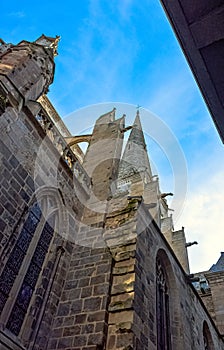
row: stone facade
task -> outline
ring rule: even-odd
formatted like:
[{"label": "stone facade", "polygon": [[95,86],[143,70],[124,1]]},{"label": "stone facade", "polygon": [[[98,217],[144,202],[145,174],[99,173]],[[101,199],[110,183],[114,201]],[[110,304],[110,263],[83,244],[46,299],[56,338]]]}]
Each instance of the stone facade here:
[{"label": "stone facade", "polygon": [[219,330],[222,335],[224,334],[224,324],[223,320],[224,316],[224,302],[223,298],[224,298],[223,292],[224,288],[224,253],[222,252],[220,257],[216,264],[211,267],[209,271],[201,272],[194,275],[198,276],[199,281],[194,283],[195,287],[209,312],[217,326]]},{"label": "stone facade", "polygon": [[[138,111],[124,152],[121,158],[124,134],[129,128],[125,128],[125,116],[115,119],[115,109],[100,117],[96,122],[92,135],[86,135],[89,145],[85,157],[77,143],[78,138],[71,135],[45,94],[53,80],[54,62],[58,39],[41,36],[35,43],[23,41],[17,45],[7,44],[1,41],[0,50],[0,118],[1,142],[0,243],[1,262],[0,269],[0,350],[97,350],[196,349],[224,349],[222,337],[224,320],[223,279],[224,269],[222,263],[196,278],[193,287],[189,269],[184,229],[174,231],[165,196],[160,192],[158,180],[152,173]],[[200,283],[204,277],[209,288],[203,291]]]}]

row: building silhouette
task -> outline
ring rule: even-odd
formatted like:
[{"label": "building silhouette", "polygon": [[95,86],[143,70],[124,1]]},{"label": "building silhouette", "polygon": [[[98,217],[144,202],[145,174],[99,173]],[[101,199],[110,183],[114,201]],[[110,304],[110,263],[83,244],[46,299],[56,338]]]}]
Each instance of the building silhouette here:
[{"label": "building silhouette", "polygon": [[205,0],[201,1],[187,0],[176,0],[172,1],[166,0],[160,0],[168,17],[179,42],[200,89],[221,139],[224,143],[224,126],[223,117],[224,107],[223,103],[224,85],[224,77],[223,73],[224,67],[223,53],[224,49],[224,27],[223,23],[224,13],[224,5],[222,0]]},{"label": "building silhouette", "polygon": [[[58,37],[50,38],[43,35],[33,43],[24,40],[17,45],[7,44],[2,40],[0,46],[0,117],[1,143],[0,250],[1,258],[0,275],[0,349],[4,350],[119,349],[157,350],[224,349],[224,254],[208,271],[190,275],[187,248],[191,243],[186,242],[184,229],[174,230],[166,198],[171,193],[161,193],[158,178],[152,172],[138,110],[132,127],[125,125],[125,115],[116,120],[116,109],[97,118],[92,135],[72,136],[46,95],[54,76],[54,57],[57,53]],[[78,144],[85,140],[89,143],[85,156]],[[123,154],[124,133],[131,129]]]}]

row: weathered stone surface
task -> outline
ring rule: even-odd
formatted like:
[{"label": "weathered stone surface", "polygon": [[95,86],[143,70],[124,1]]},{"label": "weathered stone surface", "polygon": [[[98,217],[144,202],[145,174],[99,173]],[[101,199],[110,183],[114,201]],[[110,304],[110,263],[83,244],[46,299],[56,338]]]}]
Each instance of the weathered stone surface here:
[{"label": "weathered stone surface", "polygon": [[125,309],[130,309],[134,306],[133,305],[134,292],[128,292],[130,293],[126,293],[117,295],[111,297],[111,301],[109,306],[108,311],[117,311]]}]

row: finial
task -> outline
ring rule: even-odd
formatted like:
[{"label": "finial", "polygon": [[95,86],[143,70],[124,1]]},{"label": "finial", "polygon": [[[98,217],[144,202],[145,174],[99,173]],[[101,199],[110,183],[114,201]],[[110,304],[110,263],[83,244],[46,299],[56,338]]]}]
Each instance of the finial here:
[{"label": "finial", "polygon": [[57,35],[56,36],[52,46],[54,51],[54,56],[58,55],[57,48],[58,50],[58,44],[61,38],[61,36]]},{"label": "finial", "polygon": [[136,107],[136,111],[137,109],[136,114],[138,117],[139,115],[139,110],[142,106],[139,105],[139,103]]}]

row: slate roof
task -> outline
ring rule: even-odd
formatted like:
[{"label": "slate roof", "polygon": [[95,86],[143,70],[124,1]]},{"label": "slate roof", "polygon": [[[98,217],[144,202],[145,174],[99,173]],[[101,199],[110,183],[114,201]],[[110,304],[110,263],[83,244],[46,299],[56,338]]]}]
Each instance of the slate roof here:
[{"label": "slate roof", "polygon": [[213,264],[209,271],[214,272],[224,271],[224,252],[221,252],[221,255],[219,259],[216,264]]}]

